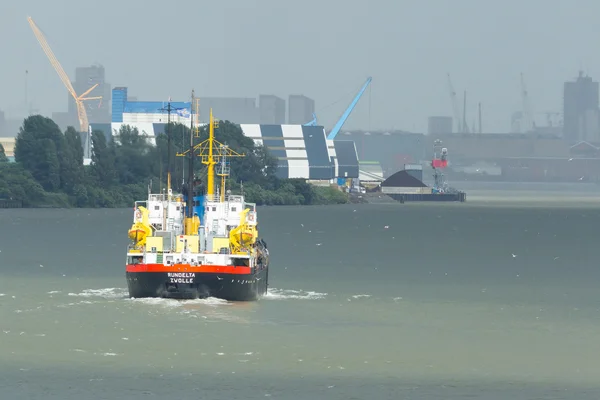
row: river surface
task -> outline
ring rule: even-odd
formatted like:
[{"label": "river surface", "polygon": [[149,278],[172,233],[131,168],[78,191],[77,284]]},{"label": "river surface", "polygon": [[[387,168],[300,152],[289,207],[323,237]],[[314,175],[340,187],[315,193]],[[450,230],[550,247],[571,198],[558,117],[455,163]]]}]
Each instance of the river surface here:
[{"label": "river surface", "polygon": [[272,257],[269,295],[255,303],[231,303],[216,299],[185,301],[152,299],[134,300],[127,297],[124,267],[127,232],[132,220],[132,209],[0,210],[0,390],[2,399],[409,399],[600,399],[600,266],[598,262],[600,199],[586,194],[587,201],[574,200],[494,202],[493,196],[474,198],[463,204],[395,204],[259,208],[260,233],[267,241]]}]

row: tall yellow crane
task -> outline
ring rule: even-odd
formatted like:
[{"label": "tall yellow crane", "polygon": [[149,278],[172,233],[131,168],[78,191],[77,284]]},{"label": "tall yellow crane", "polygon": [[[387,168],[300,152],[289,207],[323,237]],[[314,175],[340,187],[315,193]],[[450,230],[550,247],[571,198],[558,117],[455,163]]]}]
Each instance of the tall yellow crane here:
[{"label": "tall yellow crane", "polygon": [[80,128],[80,132],[88,132],[89,123],[86,110],[83,102],[89,100],[97,100],[102,99],[102,96],[92,97],[86,97],[90,92],[98,86],[98,84],[96,84],[80,95],[77,95],[67,75],[55,56],[41,31],[34,22],[30,16],[27,19],[32,30],[35,36],[46,55],[65,86],[74,99],[77,107]]}]

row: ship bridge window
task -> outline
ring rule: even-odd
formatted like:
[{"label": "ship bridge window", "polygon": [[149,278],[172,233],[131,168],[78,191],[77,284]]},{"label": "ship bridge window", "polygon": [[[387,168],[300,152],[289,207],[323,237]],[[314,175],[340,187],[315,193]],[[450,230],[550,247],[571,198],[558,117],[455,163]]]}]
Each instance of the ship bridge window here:
[{"label": "ship bridge window", "polygon": [[143,262],[143,256],[135,256],[131,257],[128,257],[128,261],[127,259],[128,264],[139,264]]},{"label": "ship bridge window", "polygon": [[232,260],[232,264],[235,266],[249,266],[250,260],[247,258],[233,258]]},{"label": "ship bridge window", "polygon": [[216,211],[216,206],[213,206],[212,209],[212,211]]},{"label": "ship bridge window", "polygon": [[231,207],[231,211],[234,212],[236,211],[236,207],[234,206],[235,207]]},{"label": "ship bridge window", "polygon": [[160,205],[159,207],[158,205],[154,207],[155,210],[159,210],[160,209]]}]

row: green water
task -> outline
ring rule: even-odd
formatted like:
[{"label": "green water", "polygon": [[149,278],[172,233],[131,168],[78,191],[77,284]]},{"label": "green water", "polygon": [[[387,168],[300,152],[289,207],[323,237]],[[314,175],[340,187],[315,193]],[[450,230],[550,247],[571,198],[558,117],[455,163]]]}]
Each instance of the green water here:
[{"label": "green water", "polygon": [[464,399],[599,398],[600,322],[597,251],[600,208],[596,203],[541,202],[522,206],[471,199],[465,204],[356,205],[329,207],[276,207],[260,209],[260,232],[268,242],[272,257],[269,296],[256,303],[229,303],[213,299],[184,302],[156,299],[128,300],[124,274],[126,232],[131,222],[131,210],[0,210],[2,229],[0,244],[0,387],[3,399],[139,399],[143,398],[204,399]]}]

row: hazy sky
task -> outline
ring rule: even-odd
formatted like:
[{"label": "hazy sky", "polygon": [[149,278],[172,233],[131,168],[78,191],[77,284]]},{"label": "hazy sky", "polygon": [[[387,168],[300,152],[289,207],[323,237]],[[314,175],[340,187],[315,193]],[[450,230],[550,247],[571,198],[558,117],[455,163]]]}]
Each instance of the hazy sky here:
[{"label": "hazy sky", "polygon": [[600,3],[596,0],[370,0],[236,0],[204,1],[110,0],[86,1],[64,0],[21,0],[0,6],[0,106],[11,118],[24,115],[25,69],[29,70],[29,98],[42,114],[67,110],[66,91],[33,35],[26,18],[29,14],[41,29],[68,75],[73,79],[75,67],[99,62],[106,68],[107,80],[114,86],[129,86],[129,93],[141,100],[188,99],[193,87],[198,96],[233,96],[256,97],[261,93],[275,94],[287,99],[288,94],[304,94],[315,99],[319,122],[331,127],[368,76],[373,76],[370,93],[366,92],[344,128],[426,130],[428,115],[453,115],[445,75],[450,72],[457,93],[466,88],[468,123],[475,121],[478,100],[482,102],[484,131],[507,132],[511,113],[521,109],[519,73],[524,72],[534,111],[538,113],[562,109],[562,83],[575,77],[581,67],[594,78],[600,78],[600,52],[597,45],[600,38]]}]

